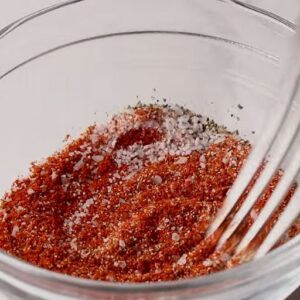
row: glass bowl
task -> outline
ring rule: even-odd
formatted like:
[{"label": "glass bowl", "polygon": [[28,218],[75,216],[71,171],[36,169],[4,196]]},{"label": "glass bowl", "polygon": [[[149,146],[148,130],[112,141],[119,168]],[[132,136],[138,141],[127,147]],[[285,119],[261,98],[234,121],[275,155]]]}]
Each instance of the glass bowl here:
[{"label": "glass bowl", "polygon": [[[262,136],[275,111],[284,106],[278,96],[282,78],[280,62],[288,49],[289,41],[294,33],[294,26],[230,1],[201,1],[167,0],[157,1],[135,0],[95,0],[79,1],[61,1],[56,5],[34,13],[19,20],[0,31],[0,55],[1,59],[0,76],[0,131],[2,139],[0,151],[0,193],[6,191],[17,175],[26,175],[30,162],[41,159],[62,147],[65,134],[77,135],[89,125],[95,122],[104,122],[107,114],[116,113],[126,106],[141,101],[147,103],[166,98],[169,103],[177,103],[209,116],[232,130],[237,130],[254,145]],[[139,284],[124,284],[90,281],[57,274],[25,263],[4,253],[0,253],[0,280],[1,292],[9,299],[171,299],[284,299],[300,284],[300,239],[295,239],[263,258],[228,271],[193,279],[170,282]]]}]

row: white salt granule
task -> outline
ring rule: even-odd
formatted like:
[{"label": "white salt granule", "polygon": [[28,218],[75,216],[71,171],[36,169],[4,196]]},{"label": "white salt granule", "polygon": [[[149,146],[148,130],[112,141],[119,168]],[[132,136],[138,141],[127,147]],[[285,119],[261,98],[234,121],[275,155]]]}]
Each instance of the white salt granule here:
[{"label": "white salt granule", "polygon": [[30,187],[27,191],[27,194],[30,195],[34,194],[36,192],[32,189]]},{"label": "white salt granule", "polygon": [[89,207],[94,204],[94,200],[93,198],[89,198],[82,204],[68,220],[66,219],[64,222],[64,226],[67,227],[68,232],[72,232],[74,224],[79,225],[80,225],[81,221],[81,219],[87,215],[89,210]]},{"label": "white salt granule", "polygon": [[178,233],[172,233],[172,240],[178,242],[180,239],[180,237]]},{"label": "white salt granule", "polygon": [[126,268],[126,264],[127,265],[125,261],[116,261],[118,262],[114,262],[114,266],[116,267],[120,267],[122,269]]},{"label": "white salt granule", "polygon": [[123,240],[119,240],[119,245],[121,248],[125,248],[126,246],[125,241]]},{"label": "white salt granule", "polygon": [[206,162],[206,157],[203,155],[201,155],[199,159],[200,162],[205,164]]},{"label": "white salt granule", "polygon": [[177,262],[177,264],[182,266],[185,265],[187,260],[186,261],[187,255],[188,254],[183,254],[179,259]]},{"label": "white salt granule", "polygon": [[51,175],[51,179],[54,180],[59,176],[57,174],[54,170]]},{"label": "white salt granule", "polygon": [[157,175],[156,175],[152,178],[152,182],[157,185],[161,184],[162,183],[162,179],[161,176]]},{"label": "white salt granule", "polygon": [[188,158],[186,157],[179,157],[175,162],[175,164],[185,164],[188,160]]},{"label": "white salt granule", "polygon": [[205,163],[200,163],[200,167],[203,169],[205,169],[206,165]]},{"label": "white salt granule", "polygon": [[72,250],[77,251],[78,249],[77,242],[77,238],[75,238],[71,240],[70,245]]},{"label": "white salt granule", "polygon": [[19,227],[16,225],[14,225],[12,231],[11,235],[14,237],[16,237],[16,235],[19,231]]},{"label": "white salt granule", "polygon": [[209,259],[207,259],[202,262],[203,266],[208,267],[212,266],[213,265],[213,261]]},{"label": "white salt granule", "polygon": [[15,209],[18,213],[19,212],[25,211],[25,208],[22,206],[16,206]]},{"label": "white salt granule", "polygon": [[79,160],[74,166],[74,168],[73,166],[74,171],[78,171],[82,168],[84,164],[83,160]]},{"label": "white salt granule", "polygon": [[229,158],[225,156],[224,158],[223,156],[222,163],[224,164],[228,164],[229,160]]},{"label": "white salt granule", "polygon": [[94,199],[92,198],[88,198],[90,199],[87,199],[85,203],[82,205],[82,209],[83,211],[87,211],[88,208],[94,203]]},{"label": "white salt granule", "polygon": [[92,159],[96,162],[97,162],[97,163],[102,161],[104,157],[101,155],[95,155],[91,157],[93,158]]}]

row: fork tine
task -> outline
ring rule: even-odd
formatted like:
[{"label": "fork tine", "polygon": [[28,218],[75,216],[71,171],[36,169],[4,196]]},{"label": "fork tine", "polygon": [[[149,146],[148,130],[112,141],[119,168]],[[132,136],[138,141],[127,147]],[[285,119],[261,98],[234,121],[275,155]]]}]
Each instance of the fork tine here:
[{"label": "fork tine", "polygon": [[[237,248],[236,253],[247,247],[250,242],[255,238],[258,233],[266,223],[269,218],[279,205],[289,190],[296,177],[300,170],[300,152],[296,151],[295,155],[291,159],[290,165],[285,169],[284,174],[278,185],[275,189],[260,213],[252,226],[246,234]],[[280,231],[273,233],[273,237],[266,245],[270,246],[276,237],[276,235]],[[281,222],[279,223],[282,224],[281,218],[282,214],[277,222]],[[299,213],[300,205],[298,204],[299,208],[296,212]],[[279,239],[281,235],[276,238]]]},{"label": "fork tine", "polygon": [[286,61],[281,70],[284,75],[283,85],[281,93],[281,102],[280,109],[276,110],[276,115],[272,118],[270,123],[263,138],[260,139],[258,143],[254,148],[236,180],[236,181],[232,188],[229,192],[222,208],[221,208],[214,221],[210,226],[207,232],[207,236],[211,235],[219,228],[233,208],[257,171],[262,163],[277,137],[280,126],[287,117],[290,106],[294,98],[293,96],[299,79],[299,54],[298,54],[300,47],[300,30],[298,30],[296,35],[293,40],[294,44],[292,48],[293,49],[292,54]]},{"label": "fork tine", "polygon": [[275,138],[282,120],[286,116],[281,112],[277,112],[276,116],[273,120],[268,129],[267,133],[258,143],[251,153],[235,182],[232,188],[230,189],[226,199],[223,205],[212,224],[210,226],[207,232],[207,236],[212,234],[219,228],[231,211],[236,204],[240,197],[246,189],[252,179],[261,165],[267,153]]},{"label": "fork tine", "polygon": [[279,219],[266,238],[259,247],[254,257],[254,259],[260,258],[269,252],[280,238],[290,227],[300,214],[300,189],[298,188],[288,204],[281,215]]},{"label": "fork tine", "polygon": [[294,105],[297,105],[296,101],[300,102],[299,88],[298,88],[297,92],[295,96],[298,96],[291,107],[285,120],[285,122],[282,127],[279,131],[275,140],[272,146],[272,151],[274,147],[275,149],[270,160],[261,174],[257,181],[251,189],[249,193],[231,222],[227,227],[222,235],[218,244],[218,248],[222,246],[226,240],[230,237],[240,224],[249,212],[257,200],[263,192],[288,152],[290,146],[295,138],[299,128],[300,118],[300,110],[294,109]]}]

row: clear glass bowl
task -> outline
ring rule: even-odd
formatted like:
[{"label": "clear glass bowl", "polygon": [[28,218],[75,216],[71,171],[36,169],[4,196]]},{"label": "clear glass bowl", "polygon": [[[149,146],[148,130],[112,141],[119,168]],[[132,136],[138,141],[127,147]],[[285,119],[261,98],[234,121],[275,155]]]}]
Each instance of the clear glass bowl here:
[{"label": "clear glass bowl", "polygon": [[[280,61],[288,49],[289,41],[294,33],[293,26],[230,1],[196,1],[174,0],[148,1],[144,0],[91,0],[87,1],[66,1],[21,19],[0,31],[0,56],[1,60],[0,77],[0,132],[2,139],[0,151],[0,193],[4,192],[17,175],[26,175],[30,162],[45,157],[62,146],[62,141],[68,132],[74,136],[93,122],[104,122],[107,113],[114,113],[137,101],[152,102],[158,99],[166,98],[172,103],[182,104],[211,117],[233,130],[237,129],[254,144],[262,137],[274,112],[282,106],[278,93],[283,76],[280,70]],[[300,284],[300,240],[297,238],[264,258],[225,272],[195,279],[172,282],[141,284],[122,284],[90,281],[57,274],[32,266],[0,252],[0,290],[10,299],[177,299],[266,299],[284,299]]]}]

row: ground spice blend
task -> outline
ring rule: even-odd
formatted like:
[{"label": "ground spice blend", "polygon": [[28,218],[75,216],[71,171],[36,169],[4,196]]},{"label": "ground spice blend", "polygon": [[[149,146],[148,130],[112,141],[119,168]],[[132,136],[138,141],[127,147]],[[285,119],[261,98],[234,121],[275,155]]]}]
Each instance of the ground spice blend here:
[{"label": "ground spice blend", "polygon": [[[208,247],[204,247],[205,233],[217,211],[221,207],[227,192],[233,183],[250,150],[250,144],[209,119],[178,106],[139,105],[111,118],[106,126],[92,125],[77,139],[67,145],[64,150],[56,153],[43,162],[32,164],[29,178],[15,180],[10,191],[3,196],[0,212],[0,247],[7,252],[37,266],[62,273],[90,279],[125,282],[138,282],[172,280],[207,274],[225,268],[228,258],[225,254],[216,256]],[[252,219],[257,216],[257,211],[253,210]]]}]

